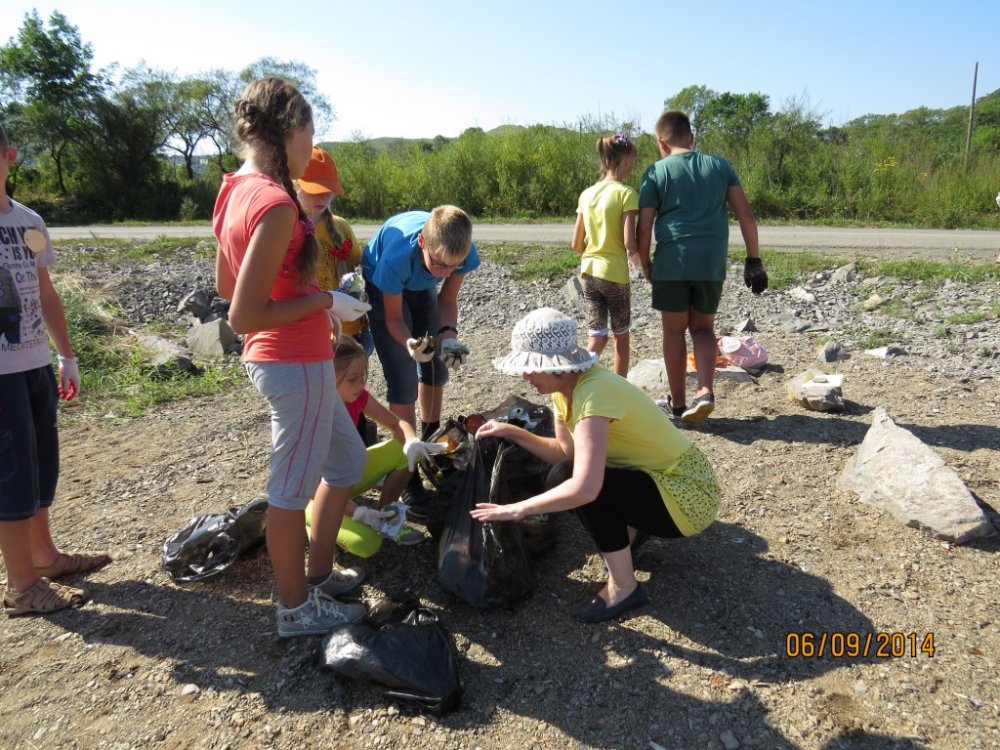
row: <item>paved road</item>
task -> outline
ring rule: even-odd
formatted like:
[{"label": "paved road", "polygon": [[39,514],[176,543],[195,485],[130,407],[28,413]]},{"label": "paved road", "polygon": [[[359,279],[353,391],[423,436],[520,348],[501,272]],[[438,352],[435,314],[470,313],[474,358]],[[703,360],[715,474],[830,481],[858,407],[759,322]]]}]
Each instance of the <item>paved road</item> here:
[{"label": "paved road", "polygon": [[[778,226],[762,226],[759,231],[761,244],[764,248],[784,250],[808,250],[835,253],[898,256],[927,256],[947,257],[956,252],[959,256],[984,260],[995,258],[1000,249],[1000,231],[845,228]],[[50,228],[50,233],[55,240],[121,238],[138,239],[211,237],[211,228],[206,226],[96,226]],[[568,246],[572,230],[572,224],[481,224],[474,225],[474,240],[482,242],[510,242]],[[367,240],[374,232],[378,225],[358,224],[354,228],[360,240]],[[732,226],[731,241],[734,246],[742,247],[742,239],[738,227]]]}]

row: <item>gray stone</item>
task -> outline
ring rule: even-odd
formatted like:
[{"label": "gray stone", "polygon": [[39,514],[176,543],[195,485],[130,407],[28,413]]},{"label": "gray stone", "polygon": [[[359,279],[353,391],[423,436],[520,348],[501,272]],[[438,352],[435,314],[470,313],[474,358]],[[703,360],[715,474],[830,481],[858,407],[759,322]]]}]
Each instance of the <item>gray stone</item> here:
[{"label": "gray stone", "polygon": [[795,286],[787,292],[788,296],[796,300],[810,304],[816,304],[816,296],[801,286]]},{"label": "gray stone", "polygon": [[793,378],[787,385],[786,389],[790,399],[810,410],[827,412],[836,411],[842,411],[844,407],[842,388],[843,375],[828,375],[819,370],[811,368]]},{"label": "gray stone", "polygon": [[584,303],[582,283],[578,274],[574,274],[567,282],[563,289],[563,297],[567,304],[573,309],[583,309]]},{"label": "gray stone", "polygon": [[862,305],[864,310],[868,311],[875,310],[885,302],[882,297],[876,293],[867,298]]},{"label": "gray stone", "polygon": [[627,379],[646,393],[652,395],[662,394],[668,390],[668,385],[664,363],[662,359],[643,359],[636,363],[628,372]]},{"label": "gray stone", "polygon": [[748,333],[752,332],[756,332],[759,330],[756,326],[752,316],[747,316],[744,320],[737,324],[734,330],[739,333],[740,332]]},{"label": "gray stone", "polygon": [[847,463],[838,481],[838,488],[857,492],[861,501],[879,506],[906,526],[925,529],[942,539],[957,543],[995,534],[995,530],[961,480],[936,453],[908,431],[897,426],[889,417],[885,408],[880,406],[873,413],[872,425],[855,454]]},{"label": "gray stone", "polygon": [[177,308],[177,312],[182,313],[189,312],[200,320],[204,318],[210,311],[210,300],[208,294],[200,289],[192,292],[182,299]]},{"label": "gray stone", "polygon": [[147,357],[149,362],[159,370],[166,370],[175,369],[185,372],[194,369],[191,352],[177,343],[153,334],[137,334],[136,339],[139,346]]},{"label": "gray stone", "polygon": [[188,332],[187,343],[197,358],[209,360],[224,358],[234,343],[238,343],[238,337],[225,319],[218,319],[194,327]]},{"label": "gray stone", "polygon": [[835,362],[844,358],[845,354],[842,345],[838,342],[834,340],[828,340],[817,350],[818,358],[821,362],[828,363]]},{"label": "gray stone", "polygon": [[719,739],[725,749],[726,750],[738,750],[740,744],[731,730],[726,730],[720,733]]},{"label": "gray stone", "polygon": [[852,262],[835,270],[829,277],[829,283],[832,285],[839,285],[850,282],[854,280],[857,268],[857,264]]}]

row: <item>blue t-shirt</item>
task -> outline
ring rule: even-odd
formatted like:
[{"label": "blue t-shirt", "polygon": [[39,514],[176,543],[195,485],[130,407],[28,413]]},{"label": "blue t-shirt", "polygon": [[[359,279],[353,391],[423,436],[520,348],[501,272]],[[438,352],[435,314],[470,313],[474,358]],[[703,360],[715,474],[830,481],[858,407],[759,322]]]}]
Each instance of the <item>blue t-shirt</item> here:
[{"label": "blue t-shirt", "polygon": [[[420,291],[432,289],[444,279],[434,276],[424,265],[417,238],[431,214],[425,211],[409,211],[394,216],[387,220],[369,241],[362,256],[362,270],[364,278],[384,293],[398,295],[406,291]],[[455,270],[455,274],[462,275],[474,270],[481,264],[474,242],[467,257]]]}]

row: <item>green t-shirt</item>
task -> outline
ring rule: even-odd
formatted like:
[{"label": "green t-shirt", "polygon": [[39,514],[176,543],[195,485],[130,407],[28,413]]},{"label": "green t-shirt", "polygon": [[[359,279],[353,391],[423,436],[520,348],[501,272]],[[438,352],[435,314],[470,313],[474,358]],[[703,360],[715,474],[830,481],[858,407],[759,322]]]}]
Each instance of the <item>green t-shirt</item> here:
[{"label": "green t-shirt", "polygon": [[595,365],[581,374],[573,391],[572,414],[564,395],[553,393],[554,414],[571,432],[580,420],[593,416],[610,419],[606,463],[610,467],[643,470],[655,480],[666,507],[682,534],[689,535],[699,532],[714,520],[719,504],[720,492],[713,473],[701,453],[673,424],[668,416],[638,387],[600,365]]},{"label": "green t-shirt", "polygon": [[726,274],[729,234],[728,214],[726,197],[729,187],[740,184],[736,173],[724,158],[694,151],[663,158],[649,167],[644,175],[639,192],[639,208],[656,208],[654,231],[656,241],[652,264],[652,279],[662,281],[724,281]]},{"label": "green t-shirt", "polygon": [[627,212],[639,210],[638,195],[633,188],[620,182],[602,180],[583,191],[579,198],[577,212],[582,215],[587,245],[582,255],[581,272],[594,277],[621,284],[629,283],[626,247],[624,243],[624,217]]}]

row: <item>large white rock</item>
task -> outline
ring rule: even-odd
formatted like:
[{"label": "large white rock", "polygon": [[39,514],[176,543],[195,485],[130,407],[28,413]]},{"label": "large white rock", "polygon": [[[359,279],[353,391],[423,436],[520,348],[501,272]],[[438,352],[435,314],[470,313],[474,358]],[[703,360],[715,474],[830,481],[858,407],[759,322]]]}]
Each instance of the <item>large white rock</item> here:
[{"label": "large white rock", "polygon": [[786,390],[790,399],[810,410],[817,411],[843,411],[844,405],[842,388],[843,380],[843,374],[827,374],[814,368],[810,368],[792,379],[786,386]]},{"label": "large white rock", "polygon": [[926,529],[942,539],[959,543],[994,534],[995,530],[957,474],[945,465],[943,460],[910,432],[897,426],[889,417],[884,407],[879,407],[874,411],[872,425],[855,454],[845,467],[838,481],[838,487],[857,492],[861,501],[881,507],[907,526]]}]

